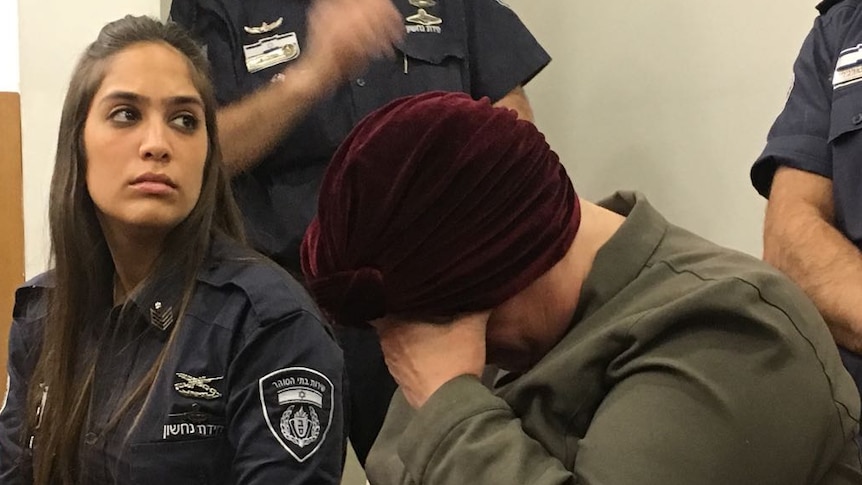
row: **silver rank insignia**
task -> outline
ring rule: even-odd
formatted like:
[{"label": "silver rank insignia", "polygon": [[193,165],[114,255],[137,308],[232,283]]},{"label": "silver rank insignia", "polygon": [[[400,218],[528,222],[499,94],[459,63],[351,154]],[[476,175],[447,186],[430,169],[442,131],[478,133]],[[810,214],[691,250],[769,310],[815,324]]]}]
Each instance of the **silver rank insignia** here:
[{"label": "silver rank insignia", "polygon": [[443,22],[440,18],[427,13],[424,9],[418,9],[418,13],[414,15],[407,17],[406,19],[408,22],[424,26],[426,27],[439,25]]},{"label": "silver rank insignia", "polygon": [[272,31],[276,29],[282,25],[283,21],[283,17],[279,17],[278,19],[270,23],[264,22],[258,27],[254,27],[244,26],[245,31],[250,34],[264,34]]},{"label": "silver rank insignia", "polygon": [[173,324],[174,320],[173,308],[169,305],[166,309],[161,302],[156,302],[151,309],[150,307],[150,323],[154,326],[164,331]]},{"label": "silver rank insignia", "polygon": [[259,379],[259,393],[265,420],[272,434],[285,450],[299,462],[303,462],[315,453],[324,442],[332,420],[332,412],[334,404],[332,383],[326,376],[315,370],[299,367],[278,370]]},{"label": "silver rank insignia", "polygon": [[210,400],[217,399],[223,395],[209,383],[223,379],[223,377],[196,377],[189,374],[180,372],[175,375],[182,380],[174,384],[175,390],[181,395],[185,397]]}]

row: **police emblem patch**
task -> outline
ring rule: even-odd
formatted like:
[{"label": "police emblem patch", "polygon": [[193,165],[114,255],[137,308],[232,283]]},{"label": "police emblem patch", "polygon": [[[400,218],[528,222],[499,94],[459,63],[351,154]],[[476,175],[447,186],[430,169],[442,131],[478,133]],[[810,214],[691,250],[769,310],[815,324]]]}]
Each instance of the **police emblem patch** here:
[{"label": "police emblem patch", "polygon": [[260,399],[265,420],[271,432],[284,449],[298,461],[302,462],[314,454],[324,442],[332,420],[333,394],[331,381],[320,372],[308,368],[295,367],[278,370],[259,379]]}]

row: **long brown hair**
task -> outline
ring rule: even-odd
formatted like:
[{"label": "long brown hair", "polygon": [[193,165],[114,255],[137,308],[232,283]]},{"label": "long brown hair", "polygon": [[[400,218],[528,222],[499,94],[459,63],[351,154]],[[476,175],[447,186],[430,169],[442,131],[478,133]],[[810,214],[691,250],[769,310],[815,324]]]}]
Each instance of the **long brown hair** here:
[{"label": "long brown hair", "polygon": [[[81,337],[89,326],[102,324],[104,319],[93,318],[92,310],[110,305],[114,271],[111,255],[85,183],[87,153],[83,141],[83,132],[90,106],[114,55],[135,44],[152,42],[167,44],[178,51],[187,59],[192,80],[204,103],[205,123],[208,134],[208,150],[199,200],[187,218],[171,231],[151,274],[135,291],[151,283],[153,275],[177,272],[182,275],[184,286],[180,315],[191,297],[196,274],[206,255],[212,238],[217,232],[242,241],[242,229],[238,210],[231,194],[228,177],[222,165],[216,127],[216,105],[205,55],[183,29],[172,23],[164,24],[152,18],[128,16],[104,26],[97,38],[84,52],[73,73],[63,107],[59,131],[55,165],[50,191],[49,215],[52,249],[54,287],[49,292],[40,356],[29,386],[27,427],[23,436],[34,440],[33,467],[34,484],[41,485],[58,483],[69,485],[75,482],[79,466],[79,440],[88,414],[95,364]],[[170,337],[153,366],[135,389],[126,397],[119,413],[127,412],[130,403],[146,396],[172,343]],[[36,412],[43,398],[43,385],[49,390],[39,417]]]}]

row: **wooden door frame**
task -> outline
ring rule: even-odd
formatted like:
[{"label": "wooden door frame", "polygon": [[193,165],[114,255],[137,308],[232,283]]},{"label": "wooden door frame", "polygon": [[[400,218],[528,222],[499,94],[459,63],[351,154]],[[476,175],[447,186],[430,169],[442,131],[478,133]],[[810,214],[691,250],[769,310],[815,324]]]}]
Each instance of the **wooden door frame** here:
[{"label": "wooden door frame", "polygon": [[[24,279],[23,175],[22,170],[21,127],[20,97],[18,93],[0,92],[0,209],[0,266],[0,371],[5,378],[9,328],[11,323],[15,289],[23,283]],[[5,396],[6,379],[2,378],[2,387]]]}]

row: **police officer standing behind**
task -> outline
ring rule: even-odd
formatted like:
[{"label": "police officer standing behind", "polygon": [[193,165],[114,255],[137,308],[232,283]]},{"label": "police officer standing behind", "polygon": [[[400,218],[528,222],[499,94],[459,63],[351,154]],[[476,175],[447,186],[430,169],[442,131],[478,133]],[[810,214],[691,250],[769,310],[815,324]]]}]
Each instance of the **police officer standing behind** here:
[{"label": "police officer standing behind", "polygon": [[[488,97],[498,105],[515,109],[523,119],[533,117],[522,87],[551,60],[513,11],[497,0],[330,0],[273,2],[261,0],[173,0],[171,18],[187,27],[206,46],[220,105],[219,128],[225,159],[234,174],[233,185],[253,245],[283,266],[299,275],[299,243],[315,212],[319,185],[324,170],[338,145],[364,115],[398,97],[434,90],[467,92],[474,98]],[[351,441],[361,463],[377,434],[395,386],[384,365],[375,334],[369,330],[341,329],[339,337],[345,350],[352,397]]]},{"label": "police officer standing behind", "polygon": [[829,325],[831,331],[841,350],[842,360],[862,390],[862,293],[862,162],[862,59],[862,0],[828,0],[817,5],[820,14],[805,41],[794,66],[794,83],[785,107],[770,130],[766,147],[751,170],[751,179],[756,189],[769,200],[766,213],[764,239],[764,258],[790,276],[811,297]]}]

